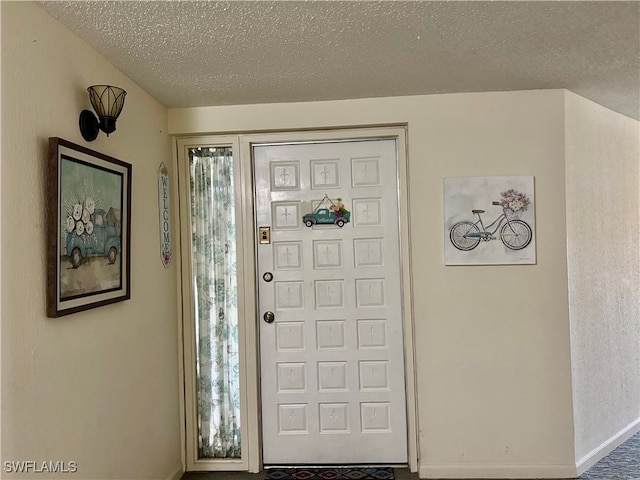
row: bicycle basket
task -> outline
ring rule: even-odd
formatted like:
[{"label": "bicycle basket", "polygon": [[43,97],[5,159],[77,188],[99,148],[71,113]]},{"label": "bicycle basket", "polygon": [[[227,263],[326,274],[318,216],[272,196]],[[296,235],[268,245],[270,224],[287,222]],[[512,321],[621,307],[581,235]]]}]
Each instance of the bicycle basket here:
[{"label": "bicycle basket", "polygon": [[515,211],[510,208],[505,208],[504,210],[506,217],[510,220],[520,219],[522,216],[523,211],[522,209],[517,211]]}]

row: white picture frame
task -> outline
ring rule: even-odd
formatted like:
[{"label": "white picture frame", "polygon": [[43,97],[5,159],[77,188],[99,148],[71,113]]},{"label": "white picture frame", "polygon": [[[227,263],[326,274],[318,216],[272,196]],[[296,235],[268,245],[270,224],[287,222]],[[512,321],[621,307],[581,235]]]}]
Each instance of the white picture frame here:
[{"label": "white picture frame", "polygon": [[536,264],[534,176],[491,176],[489,177],[444,177],[444,255],[445,265],[477,265]]}]

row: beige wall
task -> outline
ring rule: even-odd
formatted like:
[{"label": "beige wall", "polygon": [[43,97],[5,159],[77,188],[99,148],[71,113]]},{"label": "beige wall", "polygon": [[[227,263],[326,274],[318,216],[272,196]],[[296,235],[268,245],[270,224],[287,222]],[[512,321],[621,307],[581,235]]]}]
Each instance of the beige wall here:
[{"label": "beige wall", "polygon": [[640,131],[638,122],[613,112],[567,91],[566,100],[566,193],[570,313],[576,460],[584,468],[588,467],[611,447],[640,428],[640,349],[639,274],[640,270],[638,197],[639,189]]},{"label": "beige wall", "polygon": [[[399,123],[408,123],[411,229],[420,443],[420,475],[435,478],[472,476],[484,478],[569,478],[575,471],[573,437],[565,228],[564,127],[564,90],[424,96],[307,103],[178,109],[168,111],[171,134],[251,131]],[[445,267],[443,261],[443,178],[449,176],[489,176],[494,175],[535,175],[537,228],[537,266],[497,266]]]},{"label": "beige wall", "polygon": [[[639,355],[631,340],[638,330],[637,279],[638,206],[637,124],[571,94],[561,91],[503,92],[170,110],[168,116],[171,135],[408,123],[411,223],[421,476],[439,477],[570,477],[579,458],[638,418],[638,383],[632,372]],[[156,172],[161,161],[171,164],[166,109],[34,4],[2,2],[0,10],[2,45],[2,159],[0,179],[2,281],[1,285],[2,425],[1,460],[75,460],[79,479],[168,479],[179,475],[181,464],[175,265],[165,271],[159,261]],[[44,217],[47,137],[58,136],[133,164],[132,300],[57,319],[45,317],[45,221]],[[533,175],[536,182],[537,264],[532,266],[444,267],[443,260],[442,180],[446,176]],[[84,89],[95,82],[123,86],[129,93],[116,133],[87,144],[76,127],[79,112],[89,106]],[[601,254],[611,223],[597,229],[595,246],[581,235],[584,224],[608,216],[621,219],[620,211],[596,201],[619,192],[612,183],[592,183],[594,177],[616,178],[626,200],[625,224],[631,233],[605,255]],[[602,378],[617,396],[613,409],[610,394],[597,388]],[[606,273],[594,287],[585,274]],[[573,345],[573,398],[572,394],[569,319]],[[603,256],[583,265],[582,258]],[[4,474],[2,478],[29,478]],[[602,158],[618,160],[613,166]]]},{"label": "beige wall", "polygon": [[[1,166],[2,346],[2,461],[77,461],[78,471],[73,478],[92,479],[168,479],[181,473],[178,362],[175,265],[165,270],[160,263],[158,214],[157,171],[161,161],[171,165],[166,109],[34,3],[2,2],[2,162]],[[133,164],[131,300],[52,320],[45,315],[45,193],[47,138],[55,135]],[[117,131],[108,138],[102,133],[95,142],[86,143],[78,130],[78,113],[89,106],[86,87],[98,83],[112,83],[129,91]],[[1,478],[70,478],[70,475],[16,475],[4,473]]]}]

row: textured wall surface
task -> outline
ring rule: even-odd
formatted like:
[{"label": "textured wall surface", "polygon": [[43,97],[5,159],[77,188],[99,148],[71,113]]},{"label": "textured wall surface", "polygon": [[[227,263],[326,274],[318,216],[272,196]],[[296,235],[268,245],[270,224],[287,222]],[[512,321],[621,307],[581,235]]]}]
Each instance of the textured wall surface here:
[{"label": "textured wall surface", "polygon": [[[569,478],[575,474],[571,390],[565,228],[564,141],[564,92],[546,91],[444,95],[307,103],[185,109],[169,110],[170,133],[235,132],[240,131],[400,123],[408,122],[409,184],[417,382],[419,410],[420,474],[432,478]],[[504,175],[530,175],[535,176],[536,204],[537,265],[526,266],[443,266],[443,178],[449,176],[500,176]]]},{"label": "textured wall surface", "polygon": [[566,194],[571,341],[576,453],[576,462],[640,418],[640,301],[639,212],[639,189],[640,133],[638,123],[568,92],[566,98]]},{"label": "textured wall surface", "polygon": [[[170,142],[166,130],[166,109],[38,6],[25,2],[2,2],[2,216],[1,220],[2,290],[2,461],[76,461],[77,474],[2,474],[2,478],[155,479],[168,479],[181,469],[180,448],[175,265],[166,271],[160,263],[159,242],[157,172],[161,160],[171,165]],[[51,320],[45,316],[46,259],[45,254],[45,193],[47,138],[54,135],[133,164],[132,197],[131,300]],[[79,111],[90,107],[86,90],[87,86],[105,82],[123,87],[129,92],[116,130],[108,139],[102,132],[96,141],[87,144],[81,137],[78,126]]]}]

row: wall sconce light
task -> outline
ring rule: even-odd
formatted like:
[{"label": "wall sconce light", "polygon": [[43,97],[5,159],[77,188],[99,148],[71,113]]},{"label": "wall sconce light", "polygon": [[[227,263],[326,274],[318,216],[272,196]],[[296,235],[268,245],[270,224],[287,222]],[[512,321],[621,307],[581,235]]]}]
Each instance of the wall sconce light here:
[{"label": "wall sconce light", "polygon": [[116,121],[123,108],[126,94],[126,91],[118,87],[106,85],[96,85],[88,87],[89,98],[93,108],[98,115],[99,121],[90,110],[83,110],[80,115],[79,123],[81,134],[86,141],[92,141],[96,139],[100,129],[108,135],[116,130]]}]

